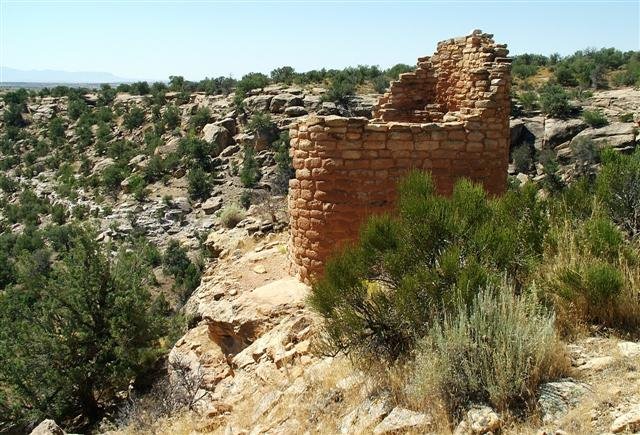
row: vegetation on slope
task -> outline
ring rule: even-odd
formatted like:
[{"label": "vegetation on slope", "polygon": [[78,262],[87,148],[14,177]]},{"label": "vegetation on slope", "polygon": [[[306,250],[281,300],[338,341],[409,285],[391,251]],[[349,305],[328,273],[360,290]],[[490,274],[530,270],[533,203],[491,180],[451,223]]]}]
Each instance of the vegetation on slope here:
[{"label": "vegetation on slope", "polygon": [[358,242],[340,252],[327,265],[324,277],[314,284],[309,303],[324,317],[325,346],[331,352],[347,352],[356,361],[381,361],[385,367],[407,366],[405,383],[412,386],[414,394],[435,396],[456,416],[472,403],[488,403],[501,410],[533,405],[539,383],[566,374],[567,363],[557,338],[578,332],[582,326],[599,325],[621,333],[636,333],[640,322],[640,250],[637,244],[637,216],[640,211],[640,151],[628,157],[609,150],[600,157],[604,165],[594,184],[580,181],[546,198],[533,186],[516,187],[500,198],[488,198],[481,187],[464,180],[458,181],[450,198],[436,195],[430,176],[418,172],[410,174],[399,186],[398,210],[394,214],[372,217],[362,229]]}]

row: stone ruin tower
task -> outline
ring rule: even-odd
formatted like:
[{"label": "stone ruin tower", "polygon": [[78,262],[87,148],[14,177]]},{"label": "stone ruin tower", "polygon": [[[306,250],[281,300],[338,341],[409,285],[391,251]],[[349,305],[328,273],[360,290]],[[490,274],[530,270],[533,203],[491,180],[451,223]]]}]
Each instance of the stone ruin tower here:
[{"label": "stone ruin tower", "polygon": [[290,135],[295,179],[291,179],[289,196],[290,232],[289,252],[291,263],[291,272],[305,282],[322,273],[325,260],[338,247],[357,238],[360,224],[371,214],[393,210],[397,182],[411,169],[430,171],[439,194],[450,194],[456,180],[464,176],[482,184],[489,193],[497,195],[505,192],[509,149],[510,81],[510,61],[506,45],[495,43],[491,35],[475,30],[470,35],[440,42],[434,56],[418,58],[417,70],[400,75],[374,107],[372,120],[331,116],[311,116],[291,126]]}]

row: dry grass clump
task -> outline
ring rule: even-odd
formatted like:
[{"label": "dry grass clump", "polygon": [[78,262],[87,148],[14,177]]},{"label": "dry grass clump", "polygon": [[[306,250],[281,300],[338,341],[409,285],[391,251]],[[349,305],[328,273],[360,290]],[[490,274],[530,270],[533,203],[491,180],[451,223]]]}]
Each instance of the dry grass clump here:
[{"label": "dry grass clump", "polygon": [[452,415],[460,414],[469,403],[487,403],[501,411],[531,404],[540,383],[567,374],[569,363],[554,327],[554,315],[542,308],[532,291],[517,296],[511,287],[503,283],[500,287],[480,290],[469,307],[461,305],[456,313],[445,316],[444,320],[435,324],[419,343],[415,365],[409,384],[415,400],[438,398]]},{"label": "dry grass clump", "polygon": [[547,240],[544,260],[538,270],[537,279],[544,291],[544,296],[554,304],[558,319],[558,326],[561,332],[570,334],[583,329],[585,325],[595,324],[626,331],[635,331],[640,325],[640,252],[635,244],[625,241],[624,235],[608,219],[595,216],[578,224],[569,221],[561,222],[552,229]]},{"label": "dry grass clump", "polygon": [[246,213],[235,203],[225,207],[221,212],[219,217],[222,224],[227,228],[234,228],[238,223],[244,219]]}]

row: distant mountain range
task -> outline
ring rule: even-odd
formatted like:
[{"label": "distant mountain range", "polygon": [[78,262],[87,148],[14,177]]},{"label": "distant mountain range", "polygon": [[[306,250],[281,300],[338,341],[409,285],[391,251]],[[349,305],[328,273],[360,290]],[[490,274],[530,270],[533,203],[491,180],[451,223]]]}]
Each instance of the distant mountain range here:
[{"label": "distant mountain range", "polygon": [[119,83],[136,81],[133,79],[119,77],[113,74],[106,72],[76,71],[44,70],[23,70],[0,66],[0,84],[5,83],[14,83],[18,82],[23,83],[74,83],[84,83],[88,84],[95,83]]}]

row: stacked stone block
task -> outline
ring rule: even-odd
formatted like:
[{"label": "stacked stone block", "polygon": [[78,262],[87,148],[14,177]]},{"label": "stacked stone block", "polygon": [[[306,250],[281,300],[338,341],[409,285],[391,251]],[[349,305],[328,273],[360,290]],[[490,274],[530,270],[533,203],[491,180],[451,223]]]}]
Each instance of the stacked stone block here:
[{"label": "stacked stone block", "polygon": [[456,180],[465,177],[480,183],[492,194],[502,194],[506,187],[509,143],[510,83],[510,66],[505,45],[495,45],[490,35],[475,30],[470,36],[439,42],[437,52],[430,58],[420,58],[416,71],[401,75],[380,100],[374,112],[374,119],[312,116],[290,127],[291,150],[296,176],[290,183],[289,207],[290,217],[290,252],[292,273],[307,282],[322,274],[325,261],[335,249],[356,238],[361,224],[369,215],[392,210],[396,196],[397,182],[411,169],[430,171],[439,193],[450,194]]}]

